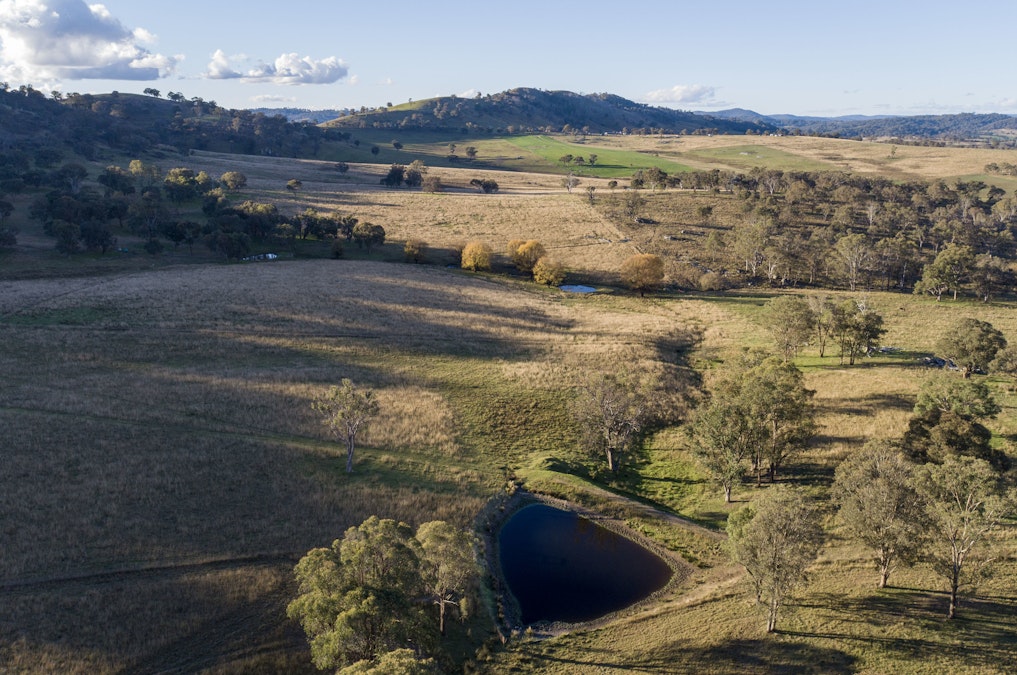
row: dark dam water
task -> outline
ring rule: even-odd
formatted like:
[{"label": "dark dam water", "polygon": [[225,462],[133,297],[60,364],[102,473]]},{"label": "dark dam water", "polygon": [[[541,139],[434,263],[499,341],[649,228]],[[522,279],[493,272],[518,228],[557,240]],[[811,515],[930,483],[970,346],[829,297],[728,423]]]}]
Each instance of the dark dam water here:
[{"label": "dark dam water", "polygon": [[499,535],[500,562],[506,583],[520,605],[522,623],[529,624],[543,621],[580,622],[591,620],[633,604],[665,586],[673,573],[667,564],[651,551],[576,514],[536,503],[521,509],[506,522]]}]

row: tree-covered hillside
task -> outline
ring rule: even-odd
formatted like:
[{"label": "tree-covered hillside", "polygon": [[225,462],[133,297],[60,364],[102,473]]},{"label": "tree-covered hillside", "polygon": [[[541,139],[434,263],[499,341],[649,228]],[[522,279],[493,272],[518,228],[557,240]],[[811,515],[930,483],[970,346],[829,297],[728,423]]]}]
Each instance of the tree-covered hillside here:
[{"label": "tree-covered hillside", "polygon": [[333,124],[340,127],[410,129],[461,129],[499,133],[514,133],[559,131],[572,129],[589,133],[623,133],[627,131],[647,131],[667,133],[730,133],[763,132],[774,130],[773,125],[716,118],[684,111],[641,104],[610,94],[594,94],[584,95],[566,91],[547,91],[529,88],[517,88],[496,94],[471,98],[443,97],[357,113],[336,120]]}]

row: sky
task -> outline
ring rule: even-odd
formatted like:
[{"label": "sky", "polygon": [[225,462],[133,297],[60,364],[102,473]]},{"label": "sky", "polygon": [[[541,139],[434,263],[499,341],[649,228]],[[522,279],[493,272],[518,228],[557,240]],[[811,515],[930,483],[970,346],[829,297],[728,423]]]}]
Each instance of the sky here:
[{"label": "sky", "polygon": [[141,93],[148,88],[211,100],[226,108],[360,109],[450,95],[469,97],[520,87],[618,95],[642,103],[688,110],[750,109],[765,114],[836,115],[904,115],[991,112],[1017,114],[1014,37],[1017,26],[1017,3],[1010,0],[860,0],[850,3],[792,0],[708,2],[645,0],[637,3],[563,0],[463,1],[425,0],[296,0],[109,0],[90,4],[83,0],[0,0],[0,79],[15,88],[27,84],[48,93]]}]

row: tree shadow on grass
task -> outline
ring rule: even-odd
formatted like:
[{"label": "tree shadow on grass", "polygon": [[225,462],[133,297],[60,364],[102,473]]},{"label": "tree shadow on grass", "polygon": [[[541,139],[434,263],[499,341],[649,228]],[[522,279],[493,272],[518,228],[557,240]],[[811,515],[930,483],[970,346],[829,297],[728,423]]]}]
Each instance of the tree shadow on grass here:
[{"label": "tree shadow on grass", "polygon": [[[811,603],[796,605],[835,612],[838,625],[848,628],[842,632],[779,631],[782,635],[861,644],[904,660],[949,658],[973,666],[991,669],[1014,660],[1017,654],[1017,599],[1005,597],[971,597],[962,599],[957,618],[949,620],[945,617],[949,599],[943,592],[908,588],[887,588],[859,597],[849,597],[839,594],[813,595]],[[886,633],[890,627],[901,625],[902,621],[921,631],[921,638],[890,635]]]},{"label": "tree shadow on grass", "polygon": [[689,647],[680,640],[657,646],[652,651],[636,652],[630,657],[622,657],[615,667],[646,673],[665,673],[669,674],[711,672],[762,674],[783,673],[821,673],[834,675],[854,672],[858,658],[834,648],[817,646],[808,642],[782,636],[773,636],[765,639],[734,639],[704,647]]}]

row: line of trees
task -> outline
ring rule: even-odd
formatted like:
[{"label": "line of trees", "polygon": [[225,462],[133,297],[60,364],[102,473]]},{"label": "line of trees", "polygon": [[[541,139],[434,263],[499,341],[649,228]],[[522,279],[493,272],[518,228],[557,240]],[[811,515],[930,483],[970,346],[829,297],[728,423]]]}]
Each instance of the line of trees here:
[{"label": "line of trees", "polygon": [[696,268],[724,276],[730,285],[765,282],[775,286],[822,285],[843,287],[853,290],[873,288],[934,294],[968,294],[985,300],[1012,288],[1016,282],[1006,263],[1017,255],[1017,195],[981,181],[894,182],[887,179],[835,171],[795,172],[758,168],[746,173],[716,170],[672,173],[654,167],[635,173],[625,198],[610,202],[623,223],[656,220],[638,217],[627,201],[639,199],[635,211],[646,212],[665,197],[637,197],[642,190],[661,191],[672,188],[732,195],[744,213],[731,229],[709,223],[712,213],[700,217],[710,233],[693,258]]},{"label": "line of trees", "polygon": [[[838,465],[832,491],[839,518],[849,535],[871,551],[880,589],[887,586],[892,573],[901,566],[925,561],[944,580],[949,599],[947,618],[956,617],[962,588],[974,570],[984,571],[995,558],[989,548],[989,535],[1017,511],[1017,491],[1006,452],[991,443],[991,432],[981,424],[1001,411],[985,383],[970,379],[975,364],[1013,374],[1013,352],[1002,335],[988,323],[966,318],[951,328],[937,348],[954,356],[963,375],[940,374],[924,382],[907,429],[901,439],[872,441]],[[759,368],[782,368],[789,373],[799,372],[791,363],[772,358],[728,373],[692,419],[689,437],[696,455],[730,502],[731,488],[742,480],[747,457],[758,467],[754,452],[768,457],[770,421],[785,414],[790,446],[802,450],[812,430],[811,413],[798,376],[781,380],[762,378]],[[820,512],[800,491],[785,485],[773,485],[752,503],[730,514],[728,525],[730,555],[747,569],[757,603],[766,609],[768,632],[775,631],[779,610],[789,596],[806,581],[824,538]]]},{"label": "line of trees", "polygon": [[[84,250],[106,253],[117,245],[114,226],[144,238],[146,251],[155,255],[164,250],[166,241],[177,247],[183,244],[192,250],[194,243],[202,243],[228,260],[246,257],[257,243],[272,242],[291,246],[295,240],[312,238],[331,242],[333,255],[342,256],[344,240],[368,251],[384,243],[386,235],[383,227],[340,212],[324,212],[310,208],[290,217],[282,215],[274,204],[249,200],[238,201],[235,195],[247,185],[247,177],[240,171],[227,171],[217,178],[183,167],[175,167],[163,173],[157,166],[134,159],[127,169],[109,165],[95,179],[104,189],[100,192],[87,185],[88,172],[82,165],[66,164],[47,174],[46,183],[51,189],[33,201],[28,215],[43,224],[44,232],[54,237],[57,250],[68,255]],[[184,205],[198,203],[205,218],[203,224],[182,215]]]}]

